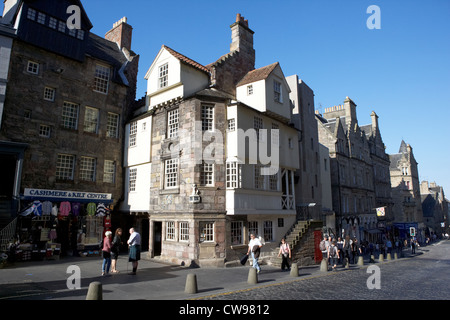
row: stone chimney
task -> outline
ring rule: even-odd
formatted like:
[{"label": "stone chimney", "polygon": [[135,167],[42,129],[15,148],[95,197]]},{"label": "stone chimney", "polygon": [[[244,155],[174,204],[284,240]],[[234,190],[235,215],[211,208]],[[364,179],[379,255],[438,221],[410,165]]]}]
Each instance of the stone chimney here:
[{"label": "stone chimney", "polygon": [[249,24],[247,20],[243,18],[239,12],[236,17],[236,22],[230,26],[232,33],[232,42],[230,46],[230,52],[237,50],[242,54],[248,55],[248,59],[253,62],[254,66],[255,58],[255,51],[253,45],[254,45],[253,38],[254,32],[249,28]]},{"label": "stone chimney", "polygon": [[110,41],[117,43],[120,49],[125,48],[129,51],[131,51],[132,36],[132,32],[133,28],[127,23],[127,18],[125,17],[120,20],[114,24],[112,29],[106,33],[105,38]]},{"label": "stone chimney", "polygon": [[373,111],[371,114],[372,124],[372,131],[376,133],[377,134],[379,133],[378,118],[379,118],[377,114]]},{"label": "stone chimney", "polygon": [[345,102],[344,100],[344,105],[346,121],[346,125],[349,127],[354,128],[354,125],[357,124],[356,108],[356,104],[347,96]]}]

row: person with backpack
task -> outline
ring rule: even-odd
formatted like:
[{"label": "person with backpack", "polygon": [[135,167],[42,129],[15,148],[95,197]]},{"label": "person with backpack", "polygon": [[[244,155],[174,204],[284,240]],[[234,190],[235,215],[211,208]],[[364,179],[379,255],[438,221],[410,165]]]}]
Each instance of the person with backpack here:
[{"label": "person with backpack", "polygon": [[334,271],[336,270],[337,262],[338,258],[339,260],[339,253],[338,249],[336,245],[336,241],[333,241],[329,247],[328,248],[328,257],[332,266],[332,270]]},{"label": "person with backpack", "polygon": [[328,238],[325,234],[324,236],[324,239],[320,242],[319,247],[319,248],[322,253],[322,258],[323,260],[328,259],[328,248],[330,244],[329,243]]}]

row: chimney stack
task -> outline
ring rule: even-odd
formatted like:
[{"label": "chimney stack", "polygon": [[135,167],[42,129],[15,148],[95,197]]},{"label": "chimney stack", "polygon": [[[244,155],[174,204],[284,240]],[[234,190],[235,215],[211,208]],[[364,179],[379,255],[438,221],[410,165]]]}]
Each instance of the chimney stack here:
[{"label": "chimney stack", "polygon": [[253,47],[254,43],[253,42],[253,38],[254,32],[249,28],[249,24],[247,20],[243,18],[239,12],[236,17],[236,22],[230,26],[232,33],[232,42],[230,46],[230,52],[237,50],[244,53],[248,54],[255,59],[255,51]]},{"label": "chimney stack", "polygon": [[125,17],[120,20],[114,24],[112,29],[106,33],[105,38],[110,41],[117,43],[120,49],[125,48],[129,51],[131,51],[132,33],[133,28],[127,23],[127,18]]}]

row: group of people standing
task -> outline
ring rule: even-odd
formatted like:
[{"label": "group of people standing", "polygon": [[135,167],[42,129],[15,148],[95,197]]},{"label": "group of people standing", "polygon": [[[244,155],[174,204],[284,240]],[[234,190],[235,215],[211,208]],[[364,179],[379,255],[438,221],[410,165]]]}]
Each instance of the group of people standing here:
[{"label": "group of people standing", "polygon": [[350,236],[346,236],[343,240],[340,236],[337,240],[330,237],[324,236],[324,239],[320,243],[319,247],[322,253],[322,258],[327,260],[330,265],[332,266],[332,270],[336,270],[337,264],[339,263],[345,266],[346,263],[356,263],[359,256],[363,255],[363,251],[361,246],[356,238],[351,239]]},{"label": "group of people standing", "polygon": [[[117,228],[114,238],[112,239],[112,231],[106,231],[102,246],[102,254],[103,258],[102,269],[102,276],[107,275],[111,272],[112,273],[120,273],[117,269],[117,262],[120,252],[120,246],[123,244],[121,238],[123,232],[121,228]],[[136,275],[137,270],[138,266],[138,262],[140,259],[141,247],[141,238],[139,233],[134,230],[134,228],[130,228],[129,232],[130,236],[127,242],[129,249],[129,254],[128,261],[132,263],[133,268],[131,273],[128,274],[132,275]]]}]

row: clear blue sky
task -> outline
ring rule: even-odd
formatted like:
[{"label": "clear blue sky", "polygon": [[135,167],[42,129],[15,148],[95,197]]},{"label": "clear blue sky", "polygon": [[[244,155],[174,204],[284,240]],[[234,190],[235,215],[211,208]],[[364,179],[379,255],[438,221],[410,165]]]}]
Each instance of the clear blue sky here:
[{"label": "clear blue sky", "polygon": [[[202,0],[165,1],[143,0],[84,0],[83,4],[94,26],[91,31],[103,37],[114,22],[125,16],[134,29],[132,49],[141,56],[138,80],[138,98],[144,96],[146,89],[145,74],[162,45],[167,45],[202,64],[209,64],[228,52],[231,41],[230,25],[234,22],[237,13],[241,13],[249,22],[249,26],[255,33],[256,67],[260,67],[279,61],[286,76],[297,74],[315,91],[316,109],[342,104],[347,95],[358,105],[357,114],[360,125],[369,124],[371,111],[378,113],[382,137],[389,153],[397,153],[402,139],[411,145],[419,165],[420,180],[434,181],[443,187],[450,200],[450,0],[417,1],[413,0],[284,0],[230,0],[224,1]],[[365,24],[370,15],[366,12],[369,5],[377,5],[381,11],[381,30],[369,30]]]}]

